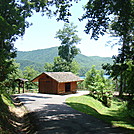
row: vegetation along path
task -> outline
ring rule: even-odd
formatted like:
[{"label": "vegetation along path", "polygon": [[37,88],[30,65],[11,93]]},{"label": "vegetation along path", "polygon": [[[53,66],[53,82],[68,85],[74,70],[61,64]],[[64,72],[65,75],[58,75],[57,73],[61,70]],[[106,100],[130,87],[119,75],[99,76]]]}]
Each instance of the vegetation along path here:
[{"label": "vegetation along path", "polygon": [[123,134],[126,132],[121,128],[114,127],[92,116],[85,114],[73,109],[65,104],[65,100],[69,97],[74,96],[76,96],[89,93],[86,91],[80,91],[76,94],[66,95],[58,95],[42,94],[30,93],[22,94],[18,95],[19,98],[24,104],[31,114],[30,113],[31,121],[35,127],[35,133],[38,134],[118,134]]}]

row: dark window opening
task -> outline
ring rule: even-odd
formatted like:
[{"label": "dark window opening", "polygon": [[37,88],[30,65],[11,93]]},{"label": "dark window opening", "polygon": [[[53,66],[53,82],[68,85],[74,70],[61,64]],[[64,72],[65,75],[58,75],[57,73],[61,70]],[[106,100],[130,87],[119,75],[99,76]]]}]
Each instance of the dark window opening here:
[{"label": "dark window opening", "polygon": [[69,92],[71,88],[71,83],[65,83],[65,92]]}]

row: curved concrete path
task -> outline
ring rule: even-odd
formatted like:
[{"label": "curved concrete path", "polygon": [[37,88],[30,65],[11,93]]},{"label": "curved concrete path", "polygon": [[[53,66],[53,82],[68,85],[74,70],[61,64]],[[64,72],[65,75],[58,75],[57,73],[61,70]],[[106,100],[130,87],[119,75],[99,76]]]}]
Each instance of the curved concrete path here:
[{"label": "curved concrete path", "polygon": [[123,130],[125,129],[113,127],[111,125],[104,123],[104,122],[97,119],[96,118],[89,115],[84,114],[78,111],[73,109],[65,104],[65,100],[69,97],[73,96],[77,96],[85,94],[89,94],[88,93],[87,91],[80,91],[76,94],[66,95],[55,95],[45,94],[27,93],[18,95],[18,97],[24,104],[31,114],[32,122],[34,125],[36,129],[36,130],[35,134],[126,134],[128,133]]}]

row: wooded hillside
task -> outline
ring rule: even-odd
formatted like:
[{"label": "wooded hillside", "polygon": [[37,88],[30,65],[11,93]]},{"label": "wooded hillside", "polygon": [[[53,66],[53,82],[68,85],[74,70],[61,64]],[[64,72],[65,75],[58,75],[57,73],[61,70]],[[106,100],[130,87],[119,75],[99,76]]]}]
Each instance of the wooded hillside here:
[{"label": "wooded hillside", "polygon": [[[23,68],[30,65],[34,65],[32,66],[37,70],[41,72],[44,71],[44,64],[47,62],[52,63],[54,58],[58,56],[58,47],[51,47],[53,48],[42,49],[30,51],[19,51],[18,50],[16,59],[17,63],[20,63],[20,69],[25,69]],[[96,69],[101,69],[101,65],[104,63],[112,63],[112,59],[109,57],[90,56],[86,56],[82,54],[78,54],[75,59],[80,65],[80,67],[85,67],[90,69],[92,65],[95,65],[96,67]]]}]

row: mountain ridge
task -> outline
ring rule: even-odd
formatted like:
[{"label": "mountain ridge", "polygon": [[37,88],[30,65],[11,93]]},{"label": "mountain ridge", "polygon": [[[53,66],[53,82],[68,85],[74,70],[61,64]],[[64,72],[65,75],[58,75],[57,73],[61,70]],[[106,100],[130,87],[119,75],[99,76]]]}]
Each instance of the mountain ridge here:
[{"label": "mountain ridge", "polygon": [[[38,71],[41,70],[39,71],[44,71],[44,70],[40,68],[43,68],[46,62],[51,63],[53,63],[54,57],[57,57],[58,55],[58,47],[50,47],[52,48],[40,49],[29,51],[18,51],[17,53],[16,62],[19,63],[20,63],[20,68],[23,70],[25,66],[29,65],[33,65]],[[87,56],[82,54],[78,54],[75,58],[75,60],[79,63],[81,67],[85,67],[90,69],[92,65],[95,65],[97,69],[101,69],[101,65],[104,63],[110,63],[111,65],[112,61],[112,58],[108,57],[92,56]],[[39,65],[39,69],[37,69],[38,67]]]}]

